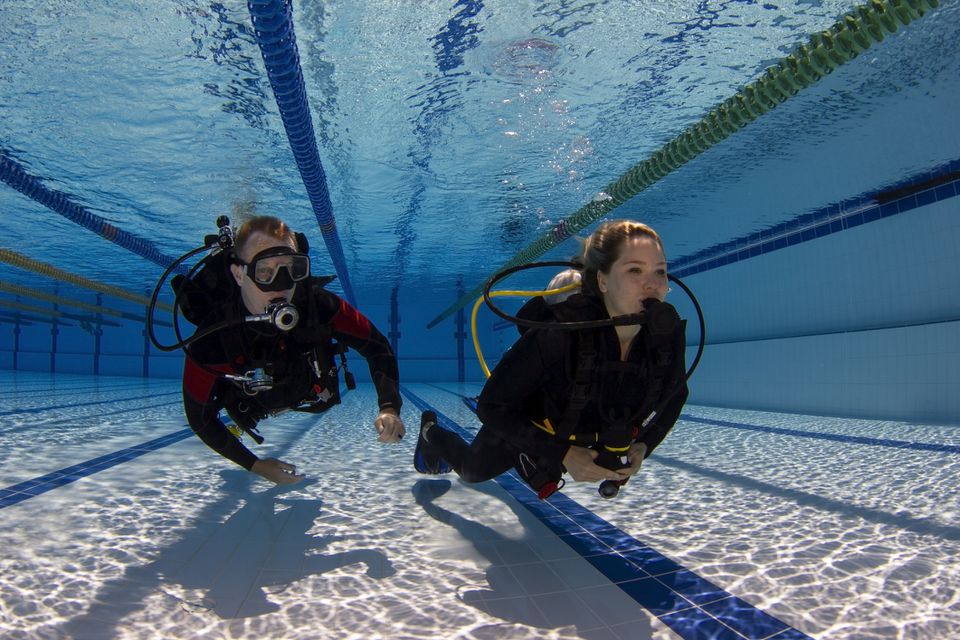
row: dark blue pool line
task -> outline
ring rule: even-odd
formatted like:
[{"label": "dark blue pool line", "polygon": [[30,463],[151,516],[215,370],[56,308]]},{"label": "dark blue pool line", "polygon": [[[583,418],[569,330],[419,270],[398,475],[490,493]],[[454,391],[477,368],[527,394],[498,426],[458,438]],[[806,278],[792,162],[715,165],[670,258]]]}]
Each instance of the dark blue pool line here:
[{"label": "dark blue pool line", "polygon": [[705,418],[682,414],[680,420],[716,426],[799,437],[886,447],[948,453],[960,453],[960,446],[934,443],[920,443],[896,440],[806,431],[791,429],[755,425]]},{"label": "dark blue pool line", "polygon": [[695,254],[678,258],[671,262],[671,272],[678,277],[685,277],[731,264],[835,233],[848,230],[864,224],[913,210],[919,207],[960,196],[960,160],[955,160],[928,172],[912,177],[881,192],[857,196],[842,202],[833,204],[762,231],[705,249]]},{"label": "dark blue pool line", "polygon": [[[637,540],[593,513],[588,509],[558,492],[547,501],[541,501],[523,481],[510,471],[495,480],[561,539],[622,590],[686,640],[761,640],[797,640],[811,638],[805,634],[718,587]],[[400,389],[421,411],[429,409],[436,411],[440,425],[471,439],[471,434],[405,387]]]},{"label": "dark blue pool line", "polygon": [[175,392],[156,393],[152,393],[142,396],[122,398],[112,398],[88,402],[82,402],[53,406],[49,405],[38,407],[20,409],[9,411],[0,412],[0,417],[30,413],[38,413],[60,409],[70,409],[101,404],[127,402],[147,399],[177,394],[181,394],[180,390]]},{"label": "dark blue pool line", "polygon": [[[18,434],[39,429],[44,430],[57,426],[64,425],[70,427],[80,426],[74,415],[54,420],[45,420],[39,425],[25,421],[18,425],[10,427],[0,427],[0,438],[7,438],[14,434]],[[164,407],[171,407],[182,403],[178,400],[171,400],[152,405],[142,404],[137,406],[109,411],[100,411],[97,415],[97,419],[129,413],[138,413],[142,416],[144,411]]]},{"label": "dark blue pool line", "polygon": [[[0,372],[7,389],[0,391],[0,397],[8,395],[16,395],[36,391],[40,393],[61,392],[76,392],[88,393],[92,390],[90,380],[72,380],[67,383],[55,383],[51,384],[51,380],[37,380],[24,376],[24,382],[19,382],[18,376],[29,372],[4,370]],[[109,384],[109,391],[139,389],[145,388],[145,383],[139,379],[121,384]],[[100,391],[100,386],[94,386],[92,391]],[[51,378],[52,374],[44,374]],[[67,376],[71,374],[55,374]]]},{"label": "dark blue pool line", "polygon": [[7,507],[81,479],[103,470],[123,463],[190,437],[193,432],[189,427],[179,431],[124,449],[101,456],[0,490],[0,509]]}]

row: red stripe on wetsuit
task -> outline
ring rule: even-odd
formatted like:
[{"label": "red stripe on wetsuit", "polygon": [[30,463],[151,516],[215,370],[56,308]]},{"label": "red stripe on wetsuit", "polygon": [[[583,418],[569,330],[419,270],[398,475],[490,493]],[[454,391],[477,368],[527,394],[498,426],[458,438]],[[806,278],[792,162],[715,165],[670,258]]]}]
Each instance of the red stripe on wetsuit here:
[{"label": "red stripe on wetsuit", "polygon": [[340,309],[333,319],[332,325],[335,332],[355,336],[369,341],[371,334],[371,324],[369,320],[344,300],[340,298]]},{"label": "red stripe on wetsuit", "polygon": [[233,371],[229,364],[210,365],[206,368],[202,367],[187,355],[185,359],[183,382],[184,388],[196,402],[204,404],[208,401],[214,384],[219,377],[207,369],[228,373]]}]

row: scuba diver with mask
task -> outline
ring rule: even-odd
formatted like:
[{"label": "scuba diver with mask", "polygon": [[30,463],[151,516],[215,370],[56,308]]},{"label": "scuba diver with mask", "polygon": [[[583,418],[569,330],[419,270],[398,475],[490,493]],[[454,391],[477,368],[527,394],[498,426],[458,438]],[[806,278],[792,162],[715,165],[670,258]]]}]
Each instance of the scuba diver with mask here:
[{"label": "scuba diver with mask", "polygon": [[[305,478],[292,464],[272,458],[260,459],[241,442],[243,432],[259,443],[264,439],[256,430],[260,420],[290,409],[315,413],[326,411],[340,401],[339,372],[342,368],[348,389],[354,386],[352,376],[346,368],[345,347],[353,348],[366,359],[378,397],[379,413],[373,422],[381,442],[398,442],[406,431],[399,415],[402,402],[399,392],[397,361],[387,340],[365,316],[324,286],[334,278],[311,276],[305,236],[293,232],[281,219],[268,216],[254,217],[243,224],[234,236],[226,216],[219,218],[220,236],[208,236],[207,246],[185,255],[162,276],[151,304],[150,319],[159,288],[173,268],[198,251],[219,244],[188,276],[178,275],[171,281],[177,294],[174,315],[177,308],[198,328],[193,337],[173,345],[160,345],[153,336],[152,322],[148,325],[154,344],[163,350],[184,349],[183,396],[185,412],[191,428],[213,451],[276,484],[292,484]],[[236,425],[228,427],[219,417],[224,409]]]},{"label": "scuba diver with mask", "polygon": [[435,412],[424,412],[413,464],[420,473],[435,474],[453,470],[466,482],[482,482],[514,468],[543,500],[563,486],[565,472],[575,481],[600,482],[600,496],[613,498],[674,426],[688,395],[685,363],[685,323],[666,299],[669,278],[660,236],[647,225],[626,220],[603,223],[586,241],[579,265],[582,275],[581,292],[553,304],[542,297],[533,298],[513,318],[498,311],[489,300],[490,284],[518,267],[502,272],[488,283],[484,297],[493,310],[521,325],[521,337],[503,356],[484,386],[475,411],[483,424],[471,444],[438,424]]}]

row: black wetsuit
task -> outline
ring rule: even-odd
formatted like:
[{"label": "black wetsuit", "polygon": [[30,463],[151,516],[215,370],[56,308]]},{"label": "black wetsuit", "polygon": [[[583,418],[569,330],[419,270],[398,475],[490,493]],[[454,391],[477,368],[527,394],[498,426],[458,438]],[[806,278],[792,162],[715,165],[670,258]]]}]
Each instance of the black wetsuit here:
[{"label": "black wetsuit", "polygon": [[[399,412],[402,403],[398,386],[398,366],[388,341],[367,318],[341,298],[318,285],[315,277],[298,284],[292,302],[300,312],[300,320],[292,331],[285,334],[265,323],[246,323],[217,332],[191,346],[190,356],[186,357],[183,376],[183,397],[186,416],[192,429],[212,449],[241,466],[249,470],[258,459],[220,420],[219,413],[223,408],[242,426],[255,427],[257,422],[270,413],[297,407],[302,403],[324,398],[333,391],[334,379],[316,375],[316,368],[328,372],[335,362],[327,347],[331,338],[357,351],[366,359],[377,394],[380,409],[392,408]],[[215,371],[240,374],[266,363],[274,379],[272,389],[250,396],[234,383],[199,366],[198,362]],[[221,315],[238,316],[243,303],[237,296],[224,304],[233,307]]]},{"label": "black wetsuit", "polygon": [[[478,401],[478,415],[483,424],[472,444],[468,445],[456,434],[436,426],[429,430],[429,445],[467,482],[478,482],[492,478],[514,467],[522,471],[519,459],[522,453],[541,466],[553,467],[559,479],[563,458],[572,443],[547,432],[533,423],[559,425],[573,391],[581,331],[550,329],[533,329],[525,332],[500,361],[485,384]],[[596,442],[598,432],[615,424],[631,430],[636,438],[647,445],[647,456],[657,447],[674,425],[687,398],[684,358],[685,341],[684,326],[681,322],[666,340],[671,356],[668,364],[655,366],[647,330],[644,326],[631,343],[626,360],[621,362],[619,341],[614,327],[585,330],[593,332],[595,349],[599,358],[591,377],[589,400],[582,409],[573,431],[576,444]],[[564,320],[595,320],[609,317],[600,299],[576,294],[555,307]],[[638,425],[665,400],[656,418],[645,431]]]}]

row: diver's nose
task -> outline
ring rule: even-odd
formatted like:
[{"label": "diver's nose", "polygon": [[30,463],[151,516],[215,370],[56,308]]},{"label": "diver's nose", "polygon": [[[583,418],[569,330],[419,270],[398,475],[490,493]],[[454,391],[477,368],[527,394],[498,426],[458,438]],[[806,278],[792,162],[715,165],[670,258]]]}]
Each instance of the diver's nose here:
[{"label": "diver's nose", "polygon": [[656,298],[662,300],[666,294],[666,288],[661,281],[656,278],[646,278],[643,284],[643,294],[645,298]]}]

